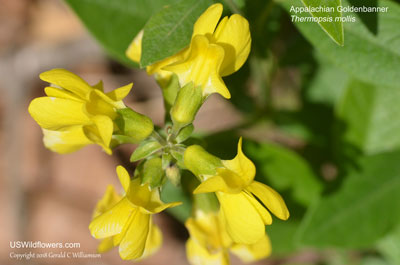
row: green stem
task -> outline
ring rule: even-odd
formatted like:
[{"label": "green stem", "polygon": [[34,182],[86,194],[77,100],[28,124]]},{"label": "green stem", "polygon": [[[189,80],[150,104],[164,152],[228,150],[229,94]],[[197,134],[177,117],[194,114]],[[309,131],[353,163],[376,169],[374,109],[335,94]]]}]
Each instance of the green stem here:
[{"label": "green stem", "polygon": [[171,132],[168,137],[168,142],[171,142],[175,140],[175,139],[178,135],[182,127],[181,126],[176,124],[177,123],[174,123],[171,129]]},{"label": "green stem", "polygon": [[152,137],[156,140],[162,145],[164,146],[168,144],[167,143],[166,140],[157,133],[157,131],[153,130],[152,134],[151,132],[151,137]]}]

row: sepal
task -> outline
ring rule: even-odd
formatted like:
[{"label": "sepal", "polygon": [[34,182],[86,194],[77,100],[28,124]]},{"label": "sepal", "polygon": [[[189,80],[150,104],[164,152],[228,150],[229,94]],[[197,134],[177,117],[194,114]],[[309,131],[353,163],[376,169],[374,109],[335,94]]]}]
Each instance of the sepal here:
[{"label": "sepal", "polygon": [[178,93],[177,97],[172,107],[170,112],[171,118],[175,127],[179,129],[176,131],[193,122],[198,110],[203,102],[202,92],[201,87],[195,87],[192,81],[180,89]]},{"label": "sepal", "polygon": [[179,84],[179,80],[177,76],[178,75],[173,74],[167,83],[165,79],[156,79],[158,83],[162,89],[162,93],[163,95],[166,112],[168,113],[173,105],[175,101],[180,87]]},{"label": "sepal", "polygon": [[183,169],[185,169],[186,168],[184,164],[184,151],[185,149],[181,147],[175,147],[169,150],[170,153],[177,162],[178,166]]},{"label": "sepal", "polygon": [[221,160],[217,157],[212,155],[206,151],[199,145],[193,145],[186,148],[184,155],[184,163],[185,167],[198,177],[203,180],[203,175],[216,175],[216,169],[223,166]]},{"label": "sepal", "polygon": [[161,186],[163,181],[164,176],[164,172],[162,168],[162,162],[161,158],[157,157],[154,157],[144,162],[142,169],[142,176],[141,182],[142,184],[149,183],[150,187],[152,187],[152,188]]},{"label": "sepal", "polygon": [[165,170],[172,164],[173,157],[172,156],[170,153],[163,153],[162,156],[162,169]]}]

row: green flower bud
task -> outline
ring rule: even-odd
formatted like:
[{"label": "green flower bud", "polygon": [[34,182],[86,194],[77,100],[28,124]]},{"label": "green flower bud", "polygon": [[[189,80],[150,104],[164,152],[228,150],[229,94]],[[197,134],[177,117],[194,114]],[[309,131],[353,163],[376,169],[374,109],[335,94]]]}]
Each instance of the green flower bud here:
[{"label": "green flower bud", "polygon": [[117,134],[121,134],[132,138],[132,142],[138,143],[148,137],[152,133],[154,126],[150,118],[144,115],[138,113],[129,108],[125,108],[117,110],[119,114],[115,121],[120,131],[121,132]]},{"label": "green flower bud", "polygon": [[172,107],[170,112],[172,120],[175,126],[179,129],[193,122],[193,121],[198,110],[203,102],[202,92],[201,87],[195,87],[192,82],[190,82],[180,89],[178,93],[177,97]]},{"label": "green flower bud", "polygon": [[175,165],[171,166],[166,169],[166,175],[167,177],[171,182],[173,184],[176,186],[180,186],[181,176],[179,168]]},{"label": "green flower bud", "polygon": [[179,81],[177,75],[173,74],[166,85],[165,82],[158,82],[160,85],[162,89],[162,93],[163,95],[166,112],[168,113],[175,101],[177,94],[179,90]]},{"label": "green flower bud", "polygon": [[176,141],[179,143],[183,142],[189,138],[192,133],[194,129],[194,128],[193,124],[190,124],[181,129],[179,133],[176,138]]},{"label": "green flower bud", "polygon": [[141,182],[142,184],[147,183],[149,183],[152,188],[162,185],[163,178],[164,176],[164,172],[162,168],[162,161],[160,157],[154,157],[144,162],[142,169],[142,178]]},{"label": "green flower bud", "polygon": [[184,161],[185,167],[198,177],[202,179],[202,175],[214,175],[216,172],[216,168],[223,167],[221,160],[217,157],[212,155],[206,151],[199,145],[194,145],[187,147],[184,156]]}]

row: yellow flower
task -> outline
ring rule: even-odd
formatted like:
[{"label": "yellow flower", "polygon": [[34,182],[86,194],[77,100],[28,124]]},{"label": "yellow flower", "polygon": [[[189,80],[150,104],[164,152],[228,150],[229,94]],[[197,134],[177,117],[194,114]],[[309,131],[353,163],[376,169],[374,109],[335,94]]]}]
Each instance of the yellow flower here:
[{"label": "yellow flower", "polygon": [[[94,219],[109,210],[121,200],[123,198],[119,194],[115,192],[113,186],[109,185],[104,195],[100,201],[98,202],[96,206],[93,214],[92,219]],[[103,239],[99,245],[97,250],[99,253],[103,253],[110,250],[110,249],[114,247],[113,241],[113,237],[109,237],[104,239]]]},{"label": "yellow flower", "polygon": [[126,56],[134,62],[135,62],[139,64],[140,62],[142,52],[142,48],[143,30],[141,30],[135,37],[131,43],[126,51]]},{"label": "yellow flower", "polygon": [[222,167],[217,167],[214,175],[202,175],[202,183],[194,190],[194,194],[201,193],[215,192],[220,204],[220,215],[226,226],[227,231],[235,243],[250,244],[255,243],[263,238],[265,231],[265,225],[272,224],[272,218],[268,210],[280,219],[285,220],[289,218],[289,212],[282,197],[274,190],[270,187],[254,180],[256,170],[254,164],[242,153],[242,139],[240,139],[238,145],[238,153],[233,160],[222,160]]},{"label": "yellow flower", "polygon": [[[156,80],[160,83],[162,87],[166,87],[168,84],[173,73],[169,71],[163,70],[163,66],[164,67],[182,59],[187,49],[184,50],[174,55],[175,56],[168,57],[160,61],[146,67],[146,70],[149,75],[155,75]],[[143,30],[141,30],[135,37],[126,51],[126,56],[134,62],[139,64],[140,62],[142,52],[142,48]]]},{"label": "yellow flower", "polygon": [[110,143],[114,128],[113,120],[117,117],[117,109],[126,108],[122,100],[131,90],[132,84],[121,87],[108,93],[105,93],[101,82],[95,86],[91,86],[78,76],[64,69],[54,69],[43,73],[39,76],[42,80],[53,84],[45,88],[46,97],[40,97],[35,99],[30,103],[29,110],[30,114],[43,129],[45,146],[53,151],[60,153],[69,153],[77,150],[89,144],[95,143],[101,146],[109,155],[111,152]]},{"label": "yellow flower", "polygon": [[223,9],[223,5],[218,3],[211,6],[199,17],[194,26],[191,43],[187,51],[184,51],[184,58],[175,58],[171,60],[176,62],[163,68],[178,75],[181,87],[192,81],[195,86],[200,86],[203,91],[203,96],[206,97],[213,93],[218,93],[226,98],[230,98],[230,92],[226,87],[221,77],[229,75],[237,71],[245,62],[249,54],[251,46],[251,39],[248,21],[242,16],[235,14],[229,17],[225,17],[219,22]]},{"label": "yellow flower", "polygon": [[109,249],[113,246],[119,246],[119,253],[122,259],[126,260],[135,259],[140,259],[148,256],[155,252],[160,246],[162,241],[162,236],[158,227],[153,223],[151,215],[162,211],[167,208],[181,204],[177,202],[165,204],[161,202],[158,189],[151,189],[148,183],[142,185],[139,178],[131,180],[129,174],[122,166],[117,166],[117,173],[123,188],[126,194],[121,198],[111,194],[105,195],[96,208],[95,217],[90,224],[89,228],[93,237],[103,240],[99,248],[100,251]]},{"label": "yellow flower", "polygon": [[[164,100],[164,104],[167,112],[168,112],[174,103],[179,89],[179,82],[177,76],[173,76],[173,73],[169,71],[163,70],[164,66],[171,64],[179,60],[184,56],[186,49],[173,56],[164,59],[160,61],[146,67],[146,70],[149,75],[154,75],[155,79],[162,89],[163,96]],[[143,30],[141,30],[134,39],[128,48],[126,52],[126,56],[133,61],[139,64],[140,62],[142,50],[142,46]]]},{"label": "yellow flower", "polygon": [[[173,73],[177,73],[181,87],[193,81],[194,86],[201,86],[204,98],[213,93],[218,93],[226,98],[230,98],[230,94],[221,77],[227,76],[239,70],[246,60],[249,54],[251,46],[251,39],[248,21],[242,16],[235,14],[230,17],[225,17],[219,22],[224,7],[219,3],[211,6],[199,17],[194,26],[193,32],[190,45],[176,54],[166,58],[147,67],[148,74],[155,74],[158,80],[164,80],[165,85]],[[127,50],[126,55],[131,59],[136,62],[140,61],[143,32],[142,30],[135,38]]]},{"label": "yellow flower", "polygon": [[210,212],[206,213],[200,210],[198,210],[193,218],[188,219],[185,224],[190,233],[190,237],[186,244],[187,254],[190,263],[194,265],[205,265],[216,264],[226,265],[230,264],[229,251],[236,255],[244,261],[247,262],[255,261],[269,256],[271,252],[271,247],[269,239],[266,234],[257,242],[251,245],[239,244],[234,243],[226,231],[225,225],[218,214],[214,212]]}]

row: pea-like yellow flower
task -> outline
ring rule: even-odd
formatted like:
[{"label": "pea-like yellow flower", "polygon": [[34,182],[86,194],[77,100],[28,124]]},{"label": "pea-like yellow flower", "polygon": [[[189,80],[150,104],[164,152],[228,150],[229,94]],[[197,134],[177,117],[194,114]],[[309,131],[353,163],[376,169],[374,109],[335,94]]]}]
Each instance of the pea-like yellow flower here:
[{"label": "pea-like yellow flower", "polygon": [[[168,112],[174,103],[179,89],[179,82],[177,77],[172,75],[174,74],[169,71],[163,70],[164,66],[171,64],[181,59],[184,55],[187,49],[185,49],[180,52],[170,57],[164,59],[160,61],[146,67],[146,70],[149,75],[154,75],[157,82],[160,86],[162,90],[166,111]],[[139,64],[140,62],[142,51],[142,46],[143,30],[141,30],[136,36],[128,48],[126,52],[126,56],[134,62]]]},{"label": "pea-like yellow flower", "polygon": [[114,90],[108,93],[104,93],[102,82],[92,87],[80,77],[64,69],[54,69],[40,74],[40,78],[44,81],[48,82],[52,85],[45,88],[46,97],[40,97],[35,99],[30,103],[29,110],[30,114],[43,130],[45,146],[53,151],[60,153],[69,153],[77,150],[89,144],[99,144],[109,155],[111,152],[110,143],[113,132],[115,128],[113,121],[118,115],[115,110],[125,108],[122,99],[126,97],[131,89],[132,83]]},{"label": "pea-like yellow flower", "polygon": [[[220,204],[220,215],[226,226],[227,231],[235,243],[250,244],[258,242],[264,236],[265,230],[265,225],[272,224],[272,218],[269,211],[282,220],[286,220],[289,216],[289,212],[282,197],[274,190],[270,187],[264,184],[254,180],[256,170],[252,161],[245,156],[242,151],[242,139],[240,139],[238,145],[238,153],[234,159],[218,161],[213,156],[208,154],[199,146],[191,146],[186,149],[184,158],[186,167],[202,179],[202,183],[194,190],[194,194],[201,193],[215,192]],[[206,166],[207,160],[210,160],[210,165]],[[195,163],[200,163],[205,164],[200,166]]]},{"label": "pea-like yellow flower", "polygon": [[238,244],[234,243],[226,231],[225,224],[217,213],[211,212],[206,213],[200,210],[197,210],[194,217],[189,218],[185,223],[185,225],[189,231],[190,237],[186,244],[186,248],[188,259],[192,265],[208,265],[212,264],[225,265],[230,265],[229,251],[236,255],[244,261],[249,262],[255,261],[269,256],[271,252],[271,245],[268,236],[265,234],[259,241],[252,245]]},{"label": "pea-like yellow flower", "polygon": [[126,194],[121,199],[110,192],[104,196],[96,208],[95,217],[90,224],[89,228],[93,237],[103,240],[99,247],[100,251],[107,250],[114,246],[119,246],[119,253],[122,259],[126,260],[135,259],[141,259],[148,256],[153,253],[160,247],[162,240],[162,236],[158,227],[153,223],[151,215],[158,213],[167,208],[177,206],[180,202],[169,203],[165,204],[161,202],[158,188],[151,189],[149,183],[141,184],[140,178],[131,179],[127,171],[121,166],[117,166],[117,173],[123,188]]},{"label": "pea-like yellow flower", "polygon": [[[173,73],[169,71],[162,69],[166,66],[174,63],[179,60],[183,59],[183,58],[187,51],[187,47],[173,56],[168,57],[160,61],[146,67],[146,70],[149,75],[154,75],[156,79],[163,87],[167,86],[170,80]],[[126,51],[126,56],[134,62],[139,64],[140,62],[142,52],[142,48],[143,30],[141,30],[135,37],[131,43]]]},{"label": "pea-like yellow flower", "polygon": [[180,85],[183,86],[189,82],[193,82],[195,86],[201,86],[204,98],[213,93],[218,93],[226,98],[230,98],[230,94],[221,77],[227,76],[237,71],[246,61],[250,51],[251,45],[251,39],[248,21],[240,15],[234,14],[229,17],[225,17],[219,22],[223,9],[223,5],[218,3],[211,6],[199,17],[194,26],[192,37],[190,45],[184,53],[183,59],[181,54],[177,54],[178,58],[168,59],[175,62],[162,68],[175,73],[179,77]]},{"label": "pea-like yellow flower", "polygon": [[[153,64],[147,67],[147,73],[156,75],[157,79],[162,80],[169,80],[173,72],[177,74],[181,87],[191,82],[196,86],[201,86],[204,98],[213,93],[218,93],[226,98],[230,98],[230,94],[221,77],[227,76],[239,70],[246,60],[249,54],[251,46],[251,39],[248,21],[242,16],[235,14],[229,17],[225,17],[219,22],[223,9],[223,5],[218,3],[211,6],[199,17],[194,26],[190,45],[174,55]],[[142,30],[132,42],[126,53],[127,57],[136,62],[140,61],[142,49],[141,47],[143,32]]]},{"label": "pea-like yellow flower", "polygon": [[[122,196],[117,193],[112,185],[109,185],[105,193],[102,198],[101,198],[97,204],[93,213],[92,220],[109,210],[119,202],[122,198]],[[114,247],[113,238],[114,237],[109,237],[102,240],[97,249],[98,252],[101,253],[108,251]]]}]

